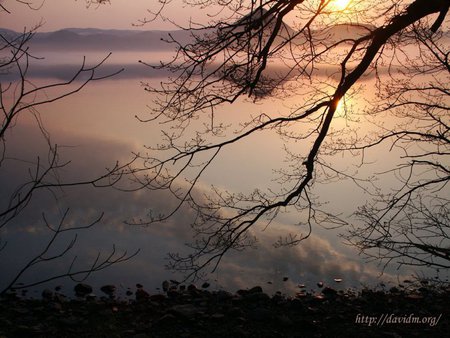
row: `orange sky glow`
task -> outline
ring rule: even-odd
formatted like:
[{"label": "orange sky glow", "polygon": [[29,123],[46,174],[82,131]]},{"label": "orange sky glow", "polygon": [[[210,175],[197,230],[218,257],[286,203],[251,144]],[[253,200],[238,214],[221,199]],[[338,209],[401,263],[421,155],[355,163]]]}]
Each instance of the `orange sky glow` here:
[{"label": "orange sky glow", "polygon": [[[176,27],[168,21],[159,20],[148,23],[143,27],[134,25],[139,24],[139,20],[152,18],[152,15],[147,10],[156,10],[158,5],[157,1],[148,0],[118,1],[112,1],[111,4],[107,4],[100,7],[92,5],[88,9],[84,0],[54,1],[43,1],[41,6],[41,0],[36,2],[36,7],[40,10],[34,10],[25,5],[12,0],[8,0],[1,2],[12,14],[0,13],[2,20],[0,27],[21,31],[25,28],[30,28],[42,22],[44,24],[39,31],[52,31],[64,28],[90,28],[113,29],[175,29]],[[186,24],[191,16],[195,21],[195,14],[199,12],[186,7],[182,10],[173,10],[182,8],[181,1],[175,1],[168,9],[172,19],[181,24]]]},{"label": "orange sky glow", "polygon": [[[168,20],[159,19],[152,22],[147,22],[144,26],[140,25],[140,20],[153,18],[150,11],[157,11],[160,5],[158,1],[150,0],[136,0],[130,1],[116,0],[101,6],[92,5],[88,7],[84,0],[52,1],[38,0],[34,1],[34,9],[14,0],[3,0],[2,4],[12,14],[0,13],[2,19],[0,27],[22,32],[26,28],[30,28],[41,23],[43,24],[39,31],[52,31],[64,28],[90,28],[113,29],[159,29],[163,30],[178,29],[175,25]],[[165,13],[175,23],[184,26],[188,26],[189,22],[205,24],[209,18],[198,8],[194,8],[182,4],[182,0],[173,0],[165,9]],[[341,11],[351,4],[351,0],[332,0],[330,8]],[[215,13],[212,8],[208,7],[208,14]]]}]

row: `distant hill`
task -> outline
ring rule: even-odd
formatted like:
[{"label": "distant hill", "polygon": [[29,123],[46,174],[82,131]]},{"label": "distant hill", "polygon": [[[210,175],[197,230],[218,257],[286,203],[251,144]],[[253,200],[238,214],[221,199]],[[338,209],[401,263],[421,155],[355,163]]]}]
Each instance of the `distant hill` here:
[{"label": "distant hill", "polygon": [[191,32],[182,30],[176,31],[160,31],[110,30],[88,29],[66,29],[64,30],[55,32],[48,34],[38,34],[33,41],[33,45],[37,47],[64,49],[67,50],[84,48],[90,50],[113,50],[117,51],[142,50],[173,50],[175,45],[165,42],[171,35],[182,43],[188,43],[191,39]]},{"label": "distant hill", "polygon": [[[76,51],[80,52],[89,51],[170,51],[175,49],[175,45],[166,42],[171,36],[181,44],[185,45],[193,41],[193,34],[201,35],[203,31],[177,30],[172,31],[154,30],[126,30],[79,28],[69,28],[52,32],[37,33],[29,43],[33,49],[68,51]],[[376,27],[368,25],[344,24],[338,24],[321,31],[311,31],[312,36],[329,42],[333,42],[345,39],[356,39],[368,33]],[[240,30],[253,19],[263,17],[262,23],[269,34],[272,30],[275,23],[272,17],[266,10],[260,10],[246,16],[237,21],[230,29],[236,32]],[[295,30],[283,22],[278,38],[285,39],[290,39],[296,35]],[[11,39],[20,35],[20,33],[0,28],[0,34]],[[294,37],[293,42],[303,43],[305,39],[304,34]],[[449,32],[444,32],[444,37],[449,38]]]},{"label": "distant hill", "polygon": [[[141,50],[145,51],[164,50],[172,50],[176,47],[172,44],[165,42],[171,36],[178,41],[182,43],[188,43],[192,38],[192,32],[182,30],[172,31],[159,31],[155,30],[151,31],[123,30],[108,30],[85,28],[70,28],[52,32],[36,33],[29,44],[35,49],[74,51],[94,51],[98,50],[105,51],[132,51]],[[0,29],[0,34],[9,37],[19,36],[19,33],[4,29]]]},{"label": "distant hill", "polygon": [[348,23],[346,24],[336,24],[321,32],[316,32],[315,36],[318,37],[323,38],[326,40],[335,42],[348,39],[356,39],[368,34],[376,28],[376,26],[355,24]]}]

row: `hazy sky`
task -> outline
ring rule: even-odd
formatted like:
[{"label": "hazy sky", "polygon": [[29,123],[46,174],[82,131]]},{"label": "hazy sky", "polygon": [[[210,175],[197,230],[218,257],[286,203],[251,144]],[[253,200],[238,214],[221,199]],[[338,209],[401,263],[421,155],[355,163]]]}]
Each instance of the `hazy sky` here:
[{"label": "hazy sky", "polygon": [[[148,10],[156,10],[160,4],[155,0],[134,0],[130,1],[120,0],[114,0],[109,4],[98,6],[93,5],[88,8],[84,0],[66,0],[62,1],[48,0],[33,0],[34,6],[40,10],[34,10],[25,5],[13,0],[4,0],[0,2],[11,12],[11,14],[1,13],[1,27],[21,31],[25,27],[30,27],[42,21],[44,25],[40,31],[51,31],[63,28],[72,27],[115,29],[172,29],[175,27],[169,22],[164,22],[161,20],[147,24],[143,27],[136,27],[132,25],[138,23],[140,19],[152,17]],[[198,12],[190,8],[185,8],[181,5],[181,1],[177,0],[168,9],[168,13],[176,22],[185,23]]]}]

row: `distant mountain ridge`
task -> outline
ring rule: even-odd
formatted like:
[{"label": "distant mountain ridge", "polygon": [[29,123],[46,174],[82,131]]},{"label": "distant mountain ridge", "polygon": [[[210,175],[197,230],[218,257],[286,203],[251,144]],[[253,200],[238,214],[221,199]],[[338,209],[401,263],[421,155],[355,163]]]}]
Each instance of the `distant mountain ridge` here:
[{"label": "distant mountain ridge", "polygon": [[[192,38],[192,32],[184,30],[168,31],[150,30],[146,31],[134,30],[120,30],[108,29],[86,28],[67,28],[51,32],[39,32],[35,34],[29,45],[36,49],[55,50],[61,50],[70,51],[75,50],[79,51],[84,50],[120,51],[135,50],[173,50],[175,45],[164,42],[172,35],[174,39],[183,43],[188,43]],[[17,36],[21,33],[6,29],[0,29],[0,34],[11,37]]]},{"label": "distant mountain ridge", "polygon": [[[123,30],[88,28],[68,28],[56,31],[36,33],[29,45],[36,49],[54,50],[75,51],[95,51],[99,50],[104,51],[167,51],[174,50],[175,45],[165,42],[171,36],[181,44],[187,44],[193,41],[193,31],[185,30]],[[342,39],[347,39],[358,38],[375,28],[369,25],[339,24],[320,32],[313,33],[313,35],[321,39],[327,39],[331,41],[336,41]],[[0,28],[0,34],[7,37],[13,38],[22,34],[8,29],[4,29]],[[287,25],[284,25],[281,34],[286,38],[291,37],[296,34],[293,29]],[[237,23],[236,28],[244,24],[248,17],[244,17],[241,21]],[[449,32],[444,32],[445,36],[449,37]],[[195,34],[200,34],[197,30]]]},{"label": "distant mountain ridge", "polygon": [[61,48],[68,49],[82,47],[91,50],[172,50],[175,48],[173,44],[170,44],[164,41],[170,38],[169,34],[182,43],[188,43],[192,38],[192,32],[182,30],[174,31],[163,31],[151,30],[147,31],[129,30],[117,30],[85,29],[75,28],[54,32],[47,36],[36,36],[34,43],[44,45],[51,43],[57,42]]}]

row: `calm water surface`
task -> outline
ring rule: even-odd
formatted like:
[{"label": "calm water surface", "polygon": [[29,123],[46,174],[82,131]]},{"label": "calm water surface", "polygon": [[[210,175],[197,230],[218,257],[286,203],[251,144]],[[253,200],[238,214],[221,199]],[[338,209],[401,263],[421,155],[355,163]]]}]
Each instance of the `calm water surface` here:
[{"label": "calm water surface", "polygon": [[[131,260],[89,277],[86,282],[96,285],[111,283],[123,286],[123,290],[140,282],[149,290],[156,291],[163,279],[181,279],[179,275],[171,273],[164,268],[167,252],[185,251],[184,244],[190,240],[192,235],[188,222],[191,213],[184,209],[168,222],[148,227],[128,226],[123,222],[136,217],[144,217],[149,209],[166,210],[172,204],[159,194],[146,192],[124,193],[110,189],[96,189],[85,187],[58,191],[57,196],[39,193],[25,211],[8,226],[2,240],[8,244],[0,254],[0,287],[29,259],[41,251],[50,234],[43,226],[43,212],[53,224],[57,224],[64,212],[70,207],[68,218],[75,225],[86,225],[102,212],[106,215],[95,228],[79,233],[75,247],[65,259],[31,269],[24,279],[31,281],[48,274],[65,272],[74,256],[78,257],[75,267],[84,268],[100,252],[105,255],[115,246],[118,252],[140,250],[140,254]],[[134,115],[145,116],[152,105],[152,97],[141,87],[141,81],[156,83],[166,79],[137,63],[139,59],[151,62],[168,56],[157,53],[141,55],[120,53],[112,56],[106,66],[106,70],[113,70],[125,65],[125,72],[118,77],[91,84],[81,92],[57,102],[39,107],[40,116],[51,137],[51,141],[59,145],[62,158],[73,162],[61,172],[63,177],[73,179],[90,177],[113,165],[116,160],[126,161],[133,152],[145,151],[143,145],[154,145],[161,141],[161,125],[138,122]],[[241,253],[231,253],[223,262],[218,272],[208,276],[214,288],[224,288],[231,291],[260,284],[269,294],[277,291],[294,292],[298,283],[306,284],[308,288],[314,288],[318,281],[324,281],[334,287],[359,287],[364,283],[373,285],[382,280],[396,280],[398,271],[388,268],[385,275],[380,278],[380,267],[361,261],[354,249],[343,245],[336,235],[343,230],[313,229],[313,237],[296,247],[275,249],[273,244],[279,236],[299,231],[294,225],[299,221],[294,212],[283,216],[267,230],[254,232],[259,238],[258,248]],[[253,136],[240,147],[226,148],[204,177],[201,186],[207,191],[211,184],[233,191],[250,191],[262,185],[271,187],[272,170],[278,168],[284,162],[283,143],[274,133]],[[39,154],[45,158],[45,142],[37,131],[33,117],[29,114],[20,118],[9,136],[8,154],[32,160]],[[33,83],[40,84],[64,78],[79,65],[82,55],[50,53],[31,71]],[[349,215],[364,198],[348,181],[320,187],[318,191],[330,201],[329,208]],[[235,123],[245,117],[265,111],[277,112],[285,108],[278,100],[268,100],[259,105],[245,102],[223,108],[226,118]],[[4,167],[8,175],[0,178],[4,191],[11,191],[27,174],[26,166],[16,164],[12,167]],[[72,238],[69,234],[56,243],[57,248],[63,248]],[[63,284],[67,290],[73,282],[62,280],[48,283],[52,286]],[[88,55],[87,59],[90,64],[101,60],[102,56]],[[352,159],[338,158],[335,165],[347,165]],[[343,282],[337,285],[333,278],[342,278]],[[409,275],[408,270],[400,270],[401,274]]]}]

